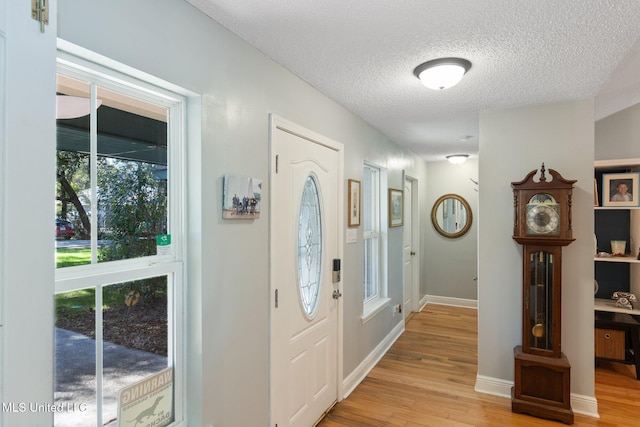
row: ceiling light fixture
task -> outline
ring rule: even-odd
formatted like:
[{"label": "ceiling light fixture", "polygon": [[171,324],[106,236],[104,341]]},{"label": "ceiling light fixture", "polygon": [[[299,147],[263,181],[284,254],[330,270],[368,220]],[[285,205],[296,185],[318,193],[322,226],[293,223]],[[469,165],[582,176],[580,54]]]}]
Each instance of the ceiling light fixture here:
[{"label": "ceiling light fixture", "polygon": [[[90,114],[90,99],[88,98],[75,96],[61,95],[56,95],[56,119],[73,119],[82,117]],[[100,107],[103,101],[98,98],[96,108]]]},{"label": "ceiling light fixture", "polygon": [[447,156],[446,157],[449,162],[453,164],[461,164],[465,162],[469,156],[470,155],[464,154],[456,154]]},{"label": "ceiling light fixture", "polygon": [[471,67],[471,62],[465,59],[459,58],[440,58],[423,63],[414,69],[414,75],[427,87],[431,89],[438,90],[446,89],[459,83],[463,76]]}]

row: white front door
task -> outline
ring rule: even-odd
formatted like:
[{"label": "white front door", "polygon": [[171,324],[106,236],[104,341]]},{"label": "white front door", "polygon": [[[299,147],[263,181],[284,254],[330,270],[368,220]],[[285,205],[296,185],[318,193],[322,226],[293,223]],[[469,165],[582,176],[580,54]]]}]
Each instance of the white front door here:
[{"label": "white front door", "polygon": [[271,345],[271,426],[290,426],[311,427],[338,399],[338,309],[340,301],[333,297],[334,290],[340,291],[338,284],[332,282],[332,260],[340,257],[340,231],[342,227],[341,145],[278,119],[273,119],[271,139],[273,160],[271,178]]}]

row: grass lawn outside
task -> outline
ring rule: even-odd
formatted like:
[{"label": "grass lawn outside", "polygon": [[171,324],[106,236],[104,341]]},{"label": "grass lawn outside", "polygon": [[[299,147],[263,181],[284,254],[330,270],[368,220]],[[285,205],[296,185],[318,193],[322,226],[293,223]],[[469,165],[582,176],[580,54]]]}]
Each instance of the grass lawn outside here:
[{"label": "grass lawn outside", "polygon": [[[88,288],[57,294],[55,295],[57,313],[71,314],[92,309],[95,310],[95,288]],[[60,268],[73,266],[91,264],[91,248],[59,248],[56,252],[56,267]],[[115,304],[122,303],[122,297],[118,291],[114,290],[110,287],[103,287],[103,307],[105,308]]]},{"label": "grass lawn outside", "polygon": [[56,250],[56,268],[66,267],[79,265],[90,264],[91,260],[91,248],[60,248]]}]

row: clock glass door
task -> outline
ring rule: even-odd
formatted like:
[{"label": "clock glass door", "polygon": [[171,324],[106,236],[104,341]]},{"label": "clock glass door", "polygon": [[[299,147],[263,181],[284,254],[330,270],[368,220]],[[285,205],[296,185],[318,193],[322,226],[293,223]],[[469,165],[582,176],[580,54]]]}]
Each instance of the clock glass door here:
[{"label": "clock glass door", "polygon": [[529,348],[545,351],[551,351],[553,347],[553,304],[554,282],[554,255],[544,250],[536,251],[530,253],[529,262],[529,272],[530,276],[529,281],[528,304],[526,304],[529,312],[529,329],[528,334]]}]

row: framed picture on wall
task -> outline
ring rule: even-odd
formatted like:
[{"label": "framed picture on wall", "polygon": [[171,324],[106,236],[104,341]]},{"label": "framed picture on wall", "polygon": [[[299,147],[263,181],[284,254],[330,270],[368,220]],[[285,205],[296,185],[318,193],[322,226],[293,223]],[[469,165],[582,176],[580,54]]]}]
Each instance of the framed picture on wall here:
[{"label": "framed picture on wall", "polygon": [[232,175],[228,174],[223,177],[223,205],[222,219],[232,219],[251,220],[260,218],[260,208],[262,183],[261,179],[252,177]]},{"label": "framed picture on wall", "polygon": [[356,227],[360,226],[360,222],[361,214],[360,216],[361,196],[361,182],[357,180],[349,179],[348,182],[348,227]]},{"label": "framed picture on wall", "polygon": [[602,205],[606,207],[635,207],[640,206],[640,173],[636,172],[631,172],[627,173],[621,173],[603,174],[602,197]]},{"label": "framed picture on wall", "polygon": [[403,190],[389,188],[389,227],[398,227],[403,225],[403,209],[404,205],[403,200]]}]

